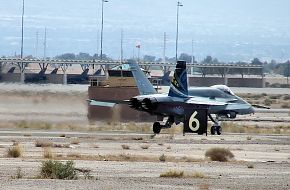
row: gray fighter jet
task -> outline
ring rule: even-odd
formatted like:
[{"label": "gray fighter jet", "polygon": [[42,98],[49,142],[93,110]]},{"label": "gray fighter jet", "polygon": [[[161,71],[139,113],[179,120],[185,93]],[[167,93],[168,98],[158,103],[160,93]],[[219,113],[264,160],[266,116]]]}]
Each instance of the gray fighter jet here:
[{"label": "gray fighter jet", "polygon": [[[185,61],[178,61],[170,87],[168,94],[158,94],[138,65],[132,61],[129,64],[139,90],[140,95],[133,97],[129,100],[116,101],[104,100],[89,100],[90,105],[114,107],[117,104],[128,104],[133,109],[149,113],[149,114],[157,116],[157,120],[153,125],[153,132],[156,134],[160,133],[161,129],[171,127],[173,123],[178,124],[183,122],[184,132],[191,132],[201,134],[207,133],[208,116],[213,121],[213,125],[210,130],[212,135],[216,134],[220,135],[222,130],[218,120],[222,117],[231,118],[235,118],[237,114],[250,114],[254,113],[253,106],[233,93],[230,88],[224,85],[216,85],[209,87],[197,87],[188,89],[186,63]],[[159,123],[165,118],[168,120],[163,124]],[[215,119],[211,115],[216,115]]]}]

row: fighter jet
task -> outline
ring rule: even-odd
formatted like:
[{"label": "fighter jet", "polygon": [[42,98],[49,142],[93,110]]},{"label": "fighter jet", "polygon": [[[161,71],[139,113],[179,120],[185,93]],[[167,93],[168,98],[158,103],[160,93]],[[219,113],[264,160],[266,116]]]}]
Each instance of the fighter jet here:
[{"label": "fighter jet", "polygon": [[[183,122],[183,129],[184,133],[189,132],[201,134],[207,133],[208,116],[213,121],[213,125],[210,130],[212,135],[216,134],[220,135],[222,130],[219,121],[220,117],[235,118],[237,114],[250,114],[254,113],[253,106],[233,93],[230,88],[224,85],[218,85],[207,87],[192,88],[188,89],[186,63],[185,61],[177,61],[176,68],[170,86],[169,92],[165,94],[158,94],[143,72],[141,70],[138,64],[134,62],[130,62],[129,64],[137,85],[140,95],[133,97],[129,100],[114,101],[106,100],[89,100],[90,105],[114,107],[117,104],[127,104],[133,109],[149,113],[149,114],[157,116],[157,120],[153,125],[153,132],[158,135],[163,128],[171,128],[173,123],[178,124]],[[159,123],[165,118],[168,118],[164,124]],[[216,115],[215,120],[212,115]]]}]

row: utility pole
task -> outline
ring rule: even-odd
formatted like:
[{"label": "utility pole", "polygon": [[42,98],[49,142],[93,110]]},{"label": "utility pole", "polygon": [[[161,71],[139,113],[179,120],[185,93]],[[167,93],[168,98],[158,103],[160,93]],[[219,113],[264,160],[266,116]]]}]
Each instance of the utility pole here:
[{"label": "utility pole", "polygon": [[38,49],[39,37],[39,33],[40,32],[36,31],[36,36],[35,49],[35,58],[38,58]]},{"label": "utility pole", "polygon": [[193,65],[194,61],[194,40],[192,40],[192,49],[191,62]]},{"label": "utility pole", "polygon": [[43,51],[44,55],[43,53],[43,59],[46,59],[46,55],[47,41],[47,30],[45,26],[44,37],[44,44],[43,42],[44,48],[44,53]]},{"label": "utility pole", "polygon": [[136,48],[138,49],[138,64],[140,61],[140,53],[141,45],[140,42],[137,46],[136,44]]},{"label": "utility pole", "polygon": [[177,25],[176,40],[176,58],[175,56],[176,60],[177,63],[178,55],[178,37],[179,33],[178,35],[179,31],[179,7],[183,6],[183,4],[182,3],[178,1],[177,4]]},{"label": "utility pole", "polygon": [[289,88],[289,82],[290,68],[290,61],[288,61],[287,64],[287,85]]},{"label": "utility pole", "polygon": [[108,0],[102,0],[102,11],[101,26],[101,51],[100,58],[102,61],[103,55],[103,31],[104,25],[103,27],[104,23],[104,3],[108,2]]},{"label": "utility pole", "polygon": [[120,58],[120,62],[122,65],[123,59],[123,29],[121,29],[121,35],[120,48],[121,52],[119,53],[121,53]]},{"label": "utility pole", "polygon": [[100,32],[98,29],[97,34],[97,47],[96,47],[97,49],[96,53],[97,51],[96,55],[99,55],[100,45]]},{"label": "utility pole", "polygon": [[193,71],[194,57],[194,42],[192,38],[192,49],[191,62],[192,65],[191,70],[191,75],[193,75]]},{"label": "utility pole", "polygon": [[[20,56],[22,60],[23,58],[23,54],[24,38],[24,19],[25,5],[25,1],[23,0],[22,3],[22,21],[21,30],[22,28],[21,33],[21,54]],[[25,69],[26,65],[22,62],[20,64],[19,62],[20,74],[20,82],[23,83],[25,82]]]},{"label": "utility pole", "polygon": [[23,57],[23,48],[24,44],[23,46],[24,42],[24,19],[25,5],[25,1],[23,0],[22,5],[22,21],[21,30],[22,28],[21,37],[21,60]]},{"label": "utility pole", "polygon": [[166,40],[167,36],[166,38],[166,32],[164,32],[164,38],[163,51],[163,63],[167,62],[166,61],[166,42],[167,38]]}]

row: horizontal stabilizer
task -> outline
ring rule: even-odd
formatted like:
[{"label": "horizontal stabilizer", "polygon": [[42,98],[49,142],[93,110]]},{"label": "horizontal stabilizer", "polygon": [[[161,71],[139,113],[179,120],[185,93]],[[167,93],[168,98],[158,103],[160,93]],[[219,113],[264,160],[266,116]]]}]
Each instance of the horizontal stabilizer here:
[{"label": "horizontal stabilizer", "polygon": [[93,100],[89,100],[89,104],[95,106],[109,107],[113,107],[117,104],[114,103],[106,102],[97,101]]},{"label": "horizontal stabilizer", "polygon": [[90,105],[95,106],[109,107],[113,107],[118,104],[129,104],[129,101],[125,100],[123,101],[122,99],[121,101],[117,100],[86,100],[88,101]]}]

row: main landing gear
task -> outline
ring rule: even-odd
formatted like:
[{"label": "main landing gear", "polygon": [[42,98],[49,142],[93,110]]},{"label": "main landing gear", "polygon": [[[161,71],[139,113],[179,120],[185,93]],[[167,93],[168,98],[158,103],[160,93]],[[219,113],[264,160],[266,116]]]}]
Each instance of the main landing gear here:
[{"label": "main landing gear", "polygon": [[174,122],[174,117],[170,116],[164,125],[161,125],[160,122],[154,122],[153,127],[153,131],[155,134],[159,134],[161,130],[161,129],[166,128],[171,128],[171,127]]},{"label": "main landing gear", "polygon": [[219,123],[220,123],[218,119],[218,117],[217,115],[215,119],[213,119],[213,118],[209,113],[209,116],[210,120],[214,123],[210,130],[211,134],[212,135],[216,135],[214,134],[221,135],[222,129]]}]

